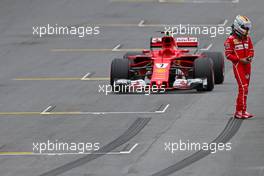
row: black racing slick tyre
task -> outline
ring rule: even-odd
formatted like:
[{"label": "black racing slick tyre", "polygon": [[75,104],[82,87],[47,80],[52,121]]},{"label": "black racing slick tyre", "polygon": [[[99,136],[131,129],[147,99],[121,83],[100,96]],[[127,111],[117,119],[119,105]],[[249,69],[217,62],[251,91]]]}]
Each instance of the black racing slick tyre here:
[{"label": "black racing slick tyre", "polygon": [[205,87],[199,87],[198,86],[197,91],[212,91],[214,88],[214,78],[213,65],[211,59],[207,57],[203,57],[205,58],[199,58],[194,61],[194,65],[193,70],[194,74],[194,78],[207,78],[207,86]]},{"label": "black racing slick tyre", "polygon": [[114,59],[111,64],[110,79],[110,83],[112,87],[114,85],[114,81],[118,79],[129,79],[129,61],[125,59]]},{"label": "black racing slick tyre", "polygon": [[205,55],[207,57],[211,58],[213,62],[213,68],[214,72],[215,84],[222,84],[224,82],[225,72],[225,66],[224,57],[222,53],[220,52],[204,52],[203,55]]}]

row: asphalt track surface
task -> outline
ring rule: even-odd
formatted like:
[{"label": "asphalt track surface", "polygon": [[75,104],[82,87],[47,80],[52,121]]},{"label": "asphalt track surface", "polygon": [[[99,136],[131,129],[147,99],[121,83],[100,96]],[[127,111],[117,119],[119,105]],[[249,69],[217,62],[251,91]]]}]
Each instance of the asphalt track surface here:
[{"label": "asphalt track surface", "polygon": [[[16,0],[12,1],[4,0],[0,2],[0,110],[0,173],[4,176],[24,175],[29,176],[53,176],[57,175],[70,176],[74,175],[89,176],[163,176],[168,175],[195,176],[199,175],[204,176],[233,176],[264,175],[264,155],[263,148],[264,144],[263,135],[264,130],[263,115],[264,62],[262,58],[264,44],[263,39],[264,3],[260,0],[232,2],[228,1],[204,1],[197,3],[193,1],[172,1],[168,2],[150,1],[132,1],[128,2],[100,0],[96,1],[51,0],[43,1]],[[249,99],[249,110],[257,114],[255,119],[243,121],[230,118],[233,112],[236,93],[236,86],[231,69],[230,63],[226,63],[226,79],[224,84],[216,86],[213,92],[207,93],[198,93],[194,91],[189,91],[149,95],[106,95],[98,92],[98,85],[107,84],[111,60],[116,57],[121,57],[125,50],[110,51],[120,43],[122,49],[132,49],[147,48],[150,36],[156,35],[155,31],[164,29],[160,24],[221,24],[227,20],[226,25],[230,25],[233,18],[237,14],[246,14],[253,20],[253,38],[255,43],[256,53],[254,60]],[[73,142],[99,142],[101,147],[97,153],[85,155],[62,155],[58,156],[38,155],[31,155],[33,142],[52,140],[57,140]],[[58,24],[70,26],[78,26],[90,24],[100,25],[100,35],[81,38],[70,36],[45,36],[41,38],[32,35],[32,25]],[[184,141],[202,142],[225,142],[230,141],[232,145],[232,151],[220,151],[215,154],[204,151],[178,151],[172,154],[164,150],[164,142],[178,142],[180,139]],[[212,46],[209,50],[222,51],[225,35],[214,38],[200,35],[202,47]],[[110,152],[127,151],[137,144],[130,153],[111,156]],[[88,73],[92,80],[79,80]],[[42,113],[45,109],[52,114]],[[143,21],[145,26],[138,25]],[[114,112],[108,114],[101,112]],[[57,114],[52,112],[62,112]]]}]

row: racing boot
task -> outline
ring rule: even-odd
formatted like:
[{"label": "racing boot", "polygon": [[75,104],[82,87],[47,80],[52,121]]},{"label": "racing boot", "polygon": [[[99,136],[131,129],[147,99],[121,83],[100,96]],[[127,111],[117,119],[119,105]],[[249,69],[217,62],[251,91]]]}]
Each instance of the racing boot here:
[{"label": "racing boot", "polygon": [[234,115],[235,118],[240,119],[244,119],[243,112],[241,111],[236,111]]},{"label": "racing boot", "polygon": [[254,115],[246,111],[244,112],[243,113],[244,118],[248,118],[246,119],[250,118],[253,118],[254,116]]}]

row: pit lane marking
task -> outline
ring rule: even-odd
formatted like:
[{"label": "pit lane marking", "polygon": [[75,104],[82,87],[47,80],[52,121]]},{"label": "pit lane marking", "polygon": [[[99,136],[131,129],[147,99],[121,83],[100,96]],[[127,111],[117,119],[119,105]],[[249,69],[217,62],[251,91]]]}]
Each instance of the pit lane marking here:
[{"label": "pit lane marking", "polygon": [[38,156],[41,155],[46,155],[50,156],[61,155],[80,155],[95,154],[99,154],[112,155],[129,154],[140,144],[137,143],[135,144],[127,151],[120,151],[104,153],[100,152],[89,152],[69,153],[71,152],[65,153],[43,153],[27,152],[0,152],[0,156],[17,156],[34,155]]},{"label": "pit lane marking", "polygon": [[93,111],[88,112],[76,111],[68,111],[70,112],[64,111],[52,111],[51,113],[51,110],[55,108],[55,106],[51,106],[47,107],[44,111],[40,112],[0,112],[0,115],[4,116],[5,115],[44,115],[42,116],[49,115],[101,115],[118,114],[155,114],[161,114],[166,113],[167,110],[170,105],[171,104],[167,104],[164,108],[164,109],[156,111],[107,111],[103,112],[97,111],[99,112]]},{"label": "pit lane marking", "polygon": [[81,80],[85,80],[89,78],[92,74],[93,73],[88,72],[88,73],[84,75],[81,79]]},{"label": "pit lane marking", "polygon": [[57,48],[49,50],[52,52],[122,52],[137,51],[141,51],[145,49],[146,48],[138,48],[118,49],[114,50],[114,48],[110,49],[112,48]]},{"label": "pit lane marking", "polygon": [[23,156],[30,155],[34,155],[34,153],[32,152],[0,152],[0,156]]},{"label": "pit lane marking", "polygon": [[121,44],[119,44],[115,46],[112,50],[113,51],[119,51],[119,50],[121,46]]},{"label": "pit lane marking", "polygon": [[228,20],[226,18],[223,23],[217,25],[220,26],[225,26],[227,24]]},{"label": "pit lane marking", "polygon": [[[158,27],[175,26],[179,26],[179,24],[160,24],[156,23],[150,24],[146,24],[146,21],[144,20],[140,20],[139,23],[104,23],[92,24],[95,25],[105,27]],[[220,24],[180,24],[183,26],[188,26],[186,25],[195,26],[216,26]],[[163,3],[167,2],[165,1],[167,0],[161,0],[159,1],[164,1]],[[51,49],[55,51],[58,49]],[[103,49],[107,51],[110,49]],[[95,49],[89,49],[93,51]],[[92,25],[90,24],[85,24],[88,25]],[[87,50],[86,48],[85,50]]]},{"label": "pit lane marking", "polygon": [[142,20],[138,23],[138,27],[144,27],[145,25],[144,24],[145,22],[146,21]]},{"label": "pit lane marking", "polygon": [[[28,77],[15,78],[12,80],[21,81],[106,81],[111,79],[108,77],[88,77],[86,75],[83,77]],[[85,76],[87,77],[85,78],[84,78]]]},{"label": "pit lane marking", "polygon": [[42,112],[26,112],[20,111],[22,112],[0,112],[0,115],[5,115],[3,116],[8,115],[38,115]]},{"label": "pit lane marking", "polygon": [[226,0],[227,1],[222,1],[216,0],[218,1],[202,0],[110,0],[110,2],[114,2],[135,3],[144,2],[148,3],[146,2],[153,3],[157,2],[160,3],[201,3],[199,4],[206,3],[213,3],[217,4],[226,3],[239,3],[239,0],[234,0],[230,1]]},{"label": "pit lane marking", "polygon": [[42,113],[42,115],[47,113],[53,110],[56,106],[51,105],[49,106],[40,113],[41,115]]},{"label": "pit lane marking", "polygon": [[166,112],[166,111],[170,105],[171,104],[167,104],[164,108],[163,110],[157,110],[154,112],[162,113]]},{"label": "pit lane marking", "polygon": [[[146,50],[146,48],[129,48],[125,49],[125,48],[123,49],[119,47],[123,46],[120,44],[111,49],[109,48],[110,49],[103,48],[105,49],[101,48],[102,49],[98,48],[99,49],[93,48],[95,49],[89,48],[70,48],[52,49],[49,51],[54,52],[122,52],[139,51]],[[193,25],[196,26],[204,26],[206,25]],[[209,23],[207,26],[210,26]],[[210,25],[213,26],[217,26],[215,25]]]},{"label": "pit lane marking", "polygon": [[118,153],[123,154],[130,154],[138,145],[138,143],[135,143],[137,144],[133,144],[135,145],[131,147],[130,150],[126,151],[121,151]]},{"label": "pit lane marking", "polygon": [[[134,23],[136,24],[128,24],[124,23],[114,24],[97,24],[99,25],[104,26],[108,27],[106,26],[117,27],[159,27],[174,26],[179,26],[180,24],[145,24],[147,23],[143,20],[141,20],[138,24]],[[216,26],[219,24],[181,24],[183,26],[189,26],[187,25],[192,26]]]},{"label": "pit lane marking", "polygon": [[27,152],[0,152],[0,156],[54,156],[71,155],[88,155],[95,154],[112,155],[124,155],[131,154],[134,149],[140,144],[137,143],[133,145],[130,150],[126,151],[106,152],[108,153],[98,152],[82,152],[76,153],[78,152],[72,153],[73,152],[61,153],[45,153]]}]

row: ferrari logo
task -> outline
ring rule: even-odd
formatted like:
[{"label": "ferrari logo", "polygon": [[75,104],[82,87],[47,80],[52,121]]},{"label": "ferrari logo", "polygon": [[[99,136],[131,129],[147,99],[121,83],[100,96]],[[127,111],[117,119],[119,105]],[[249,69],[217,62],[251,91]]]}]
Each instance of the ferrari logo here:
[{"label": "ferrari logo", "polygon": [[156,66],[158,68],[166,68],[168,65],[168,63],[157,63]]}]

